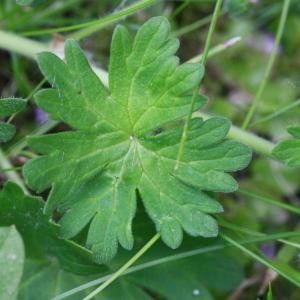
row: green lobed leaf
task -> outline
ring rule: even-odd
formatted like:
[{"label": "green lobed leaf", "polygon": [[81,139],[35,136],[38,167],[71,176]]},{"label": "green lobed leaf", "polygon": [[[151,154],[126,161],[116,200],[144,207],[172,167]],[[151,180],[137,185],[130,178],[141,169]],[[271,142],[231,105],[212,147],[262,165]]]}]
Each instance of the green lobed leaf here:
[{"label": "green lobed leaf", "polygon": [[[172,248],[178,247],[182,240],[183,230],[193,236],[212,237],[218,235],[218,227],[214,218],[208,214],[222,212],[222,206],[211,198],[205,191],[231,192],[237,189],[237,183],[227,172],[239,170],[248,165],[251,155],[249,148],[237,142],[225,139],[231,123],[222,117],[208,120],[194,119],[189,131],[184,155],[178,169],[174,170],[183,126],[178,120],[188,115],[193,91],[199,84],[204,72],[203,66],[199,64],[179,64],[179,59],[174,55],[179,45],[178,40],[170,37],[170,25],[165,17],[157,17],[149,20],[141,27],[133,41],[125,27],[117,26],[112,39],[108,90],[93,71],[79,46],[72,40],[67,41],[65,47],[65,62],[49,52],[40,54],[38,60],[42,72],[53,88],[40,91],[36,96],[37,103],[54,118],[65,122],[73,127],[74,131],[29,138],[29,145],[42,156],[28,162],[23,169],[27,184],[38,193],[52,187],[45,209],[46,214],[57,210],[64,215],[60,221],[62,238],[72,238],[88,225],[89,226],[86,244],[92,251],[97,262],[106,262],[115,256],[119,244],[126,249],[133,249],[132,221],[136,210],[136,197],[138,192],[146,209],[165,243]],[[205,97],[198,96],[195,107],[197,111],[206,101]]]},{"label": "green lobed leaf", "polygon": [[0,117],[12,115],[21,111],[26,107],[26,100],[19,98],[4,98],[0,99]]},{"label": "green lobed leaf", "polygon": [[16,131],[15,127],[11,124],[3,122],[0,121],[0,142],[6,142],[13,138],[13,135],[14,137]]},{"label": "green lobed leaf", "polygon": [[24,258],[24,248],[21,236],[19,234],[14,226],[8,227],[0,227],[0,279],[0,300],[12,300],[16,298],[18,287],[22,274],[23,270]]},{"label": "green lobed leaf", "polygon": [[[48,217],[42,214],[43,203],[41,198],[28,196],[24,195],[23,190],[14,183],[8,182],[0,193],[0,225],[16,224],[24,240],[26,252],[26,257],[22,279],[21,278],[23,267],[24,254],[23,243],[14,226],[7,228],[0,228],[0,300],[4,299],[10,300],[17,296],[18,300],[48,300],[60,294],[100,276],[107,269],[92,263],[90,252],[72,242],[58,239],[57,234],[58,227],[48,221]],[[139,287],[124,280],[123,280],[114,287],[109,289],[101,296],[96,297],[96,299],[118,299],[123,295],[122,299],[128,300],[133,299],[148,299],[146,294]],[[89,289],[75,295],[72,299],[81,299],[91,291]],[[14,259],[13,264],[11,264],[10,257]],[[8,276],[13,270],[15,273]]]},{"label": "green lobed leaf", "polygon": [[288,131],[294,138],[295,139],[286,140],[281,142],[273,149],[272,153],[274,157],[292,167],[299,167],[300,165],[300,127],[291,127],[287,129],[289,130]]},{"label": "green lobed leaf", "polygon": [[94,264],[91,258],[91,253],[82,247],[70,241],[62,240],[58,238],[58,226],[48,221],[48,217],[43,214],[43,210],[44,202],[41,198],[29,196],[24,194],[22,189],[16,184],[8,181],[0,193],[0,226],[9,226],[14,224],[23,238],[26,251],[26,257],[41,260],[52,258],[58,261],[64,270],[79,274],[94,274],[104,269]]},{"label": "green lobed leaf", "polygon": [[229,14],[234,16],[239,15],[246,12],[249,8],[249,1],[245,0],[226,0],[224,6],[224,10],[229,13]]}]

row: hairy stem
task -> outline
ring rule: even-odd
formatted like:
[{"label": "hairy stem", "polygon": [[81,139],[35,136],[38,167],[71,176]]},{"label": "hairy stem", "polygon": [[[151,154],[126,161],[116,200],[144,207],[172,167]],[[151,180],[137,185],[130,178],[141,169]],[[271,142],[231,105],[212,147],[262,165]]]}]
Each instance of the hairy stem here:
[{"label": "hairy stem", "polygon": [[160,237],[160,233],[157,233],[129,260],[115,273],[107,280],[91,293],[82,300],[87,300],[91,299],[102,291],[114,281],[119,277],[132,265],[150,248],[158,241]]},{"label": "hairy stem", "polygon": [[[272,151],[275,146],[275,144],[252,133],[241,129],[240,128],[233,125],[232,125],[229,130],[228,137],[232,139],[237,140],[248,146],[254,150],[259,153],[267,156],[271,156],[272,155]],[[195,112],[192,116],[199,117],[200,117],[206,120],[212,117],[211,115],[201,112]]]},{"label": "hairy stem", "polygon": [[38,53],[49,50],[49,46],[48,48],[47,45],[31,40],[22,37],[13,33],[8,32],[0,30],[0,48],[8,50],[15,53],[20,54],[29,58],[34,59]]},{"label": "hairy stem", "polygon": [[245,118],[242,125],[242,128],[245,129],[249,126],[249,124],[252,119],[256,109],[260,101],[271,72],[276,56],[277,52],[278,54],[279,45],[283,32],[287,17],[290,3],[290,0],[285,0],[284,2],[282,11],[279,24],[277,31],[274,45],[263,76],[256,94],[249,109]]}]

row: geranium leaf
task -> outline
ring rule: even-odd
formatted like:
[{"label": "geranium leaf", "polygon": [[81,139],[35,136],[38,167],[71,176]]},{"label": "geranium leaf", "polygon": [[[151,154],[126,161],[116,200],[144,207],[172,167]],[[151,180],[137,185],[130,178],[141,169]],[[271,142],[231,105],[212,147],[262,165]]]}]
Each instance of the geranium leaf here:
[{"label": "geranium leaf", "polygon": [[4,186],[0,193],[0,226],[9,226],[14,224],[20,233],[24,242],[26,253],[26,257],[43,260],[51,258],[59,261],[60,265],[64,270],[79,274],[95,274],[104,268],[93,263],[91,253],[82,247],[71,241],[63,240],[58,238],[58,226],[48,220],[48,216],[43,214],[43,207],[44,201],[39,197],[34,197],[25,195],[22,189],[16,184],[8,181]]},{"label": "geranium leaf", "polygon": [[[141,27],[133,41],[125,28],[119,25],[113,34],[109,72],[109,90],[104,86],[93,71],[79,46],[72,40],[67,41],[65,47],[65,62],[50,53],[41,53],[38,58],[40,69],[54,88],[41,91],[36,96],[38,105],[57,119],[68,123],[74,131],[29,138],[29,145],[42,156],[28,162],[24,169],[24,175],[29,186],[39,192],[52,187],[45,209],[46,214],[57,210],[64,215],[60,221],[62,238],[72,238],[88,225],[87,245],[93,252],[98,262],[107,262],[115,255],[119,244],[127,250],[133,247],[132,221],[135,214],[137,193],[139,193],[148,213],[165,243],[172,248],[178,247],[182,240],[183,230],[194,236],[212,237],[218,235],[218,227],[214,218],[208,214],[222,212],[222,207],[205,192],[208,191],[232,192],[237,189],[237,183],[227,172],[243,169],[249,162],[251,155],[249,148],[237,142],[225,140],[231,123],[224,118],[213,118],[207,121],[194,118],[189,131],[184,154],[178,168],[174,170],[183,125],[179,120],[188,114],[193,91],[198,86],[204,71],[201,64],[179,64],[178,58],[174,55],[178,48],[178,41],[170,37],[170,25],[165,17],[157,17],[149,20]],[[195,107],[197,111],[206,101],[205,97],[198,96]]]}]

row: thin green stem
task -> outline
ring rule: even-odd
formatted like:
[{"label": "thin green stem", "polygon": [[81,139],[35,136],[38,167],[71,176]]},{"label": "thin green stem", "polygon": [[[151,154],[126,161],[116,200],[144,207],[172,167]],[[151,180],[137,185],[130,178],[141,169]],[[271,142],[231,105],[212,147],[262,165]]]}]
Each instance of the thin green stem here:
[{"label": "thin green stem", "polygon": [[285,0],[284,2],[282,11],[279,24],[277,31],[274,45],[263,76],[256,94],[248,111],[242,125],[242,128],[245,129],[249,126],[249,124],[252,119],[256,109],[260,101],[270,75],[273,66],[275,61],[276,56],[278,52],[280,42],[284,29],[288,13],[290,2],[290,0]]},{"label": "thin green stem", "polygon": [[22,170],[22,166],[18,167],[14,167],[6,169],[1,169],[0,167],[0,170],[2,173],[11,172]]},{"label": "thin green stem", "polygon": [[3,31],[0,30],[0,48],[9,50],[10,51],[23,55],[32,59],[35,59],[37,54],[44,51],[49,51],[49,47],[46,45],[39,42],[38,42],[24,38],[12,33]]},{"label": "thin green stem", "polygon": [[8,178],[9,179],[18,184],[24,191],[24,192],[28,193],[28,191],[21,178],[17,172],[12,170],[14,168],[10,161],[7,158],[5,154],[0,147],[0,165],[1,169],[5,170],[6,169],[11,169],[12,171],[7,173],[6,175]]},{"label": "thin green stem", "polygon": [[[242,40],[240,36],[236,36],[236,37],[231,38],[222,43],[211,48],[208,54],[208,58],[210,58],[214,56],[235,45]],[[203,55],[202,53],[192,58],[187,61],[189,63],[199,63],[202,59]]]},{"label": "thin green stem", "polygon": [[172,18],[176,17],[176,16],[180,13],[190,4],[191,0],[186,0],[184,1],[183,2],[179,7],[172,12],[171,17]]},{"label": "thin green stem", "polygon": [[[268,235],[248,228],[241,227],[243,226],[233,224],[227,221],[222,218],[218,218],[218,223],[223,227],[227,229],[231,230],[236,233],[241,233],[253,236],[260,237]],[[300,244],[283,239],[277,239],[277,241],[294,248],[300,248]]]},{"label": "thin green stem", "polygon": [[[175,165],[175,170],[178,169],[181,160],[183,155],[188,133],[188,131],[190,123],[199,91],[198,90],[199,86],[198,88],[197,86],[193,93],[192,99],[189,112],[186,119],[183,129],[183,131],[179,147],[179,149]],[[209,29],[203,53],[200,61],[203,66],[205,66],[208,56],[212,38],[217,22],[221,9],[223,1],[221,0],[217,0],[214,10],[213,15]]]},{"label": "thin green stem", "polygon": [[[25,99],[25,101],[29,101],[33,96],[43,85],[46,81],[45,77],[44,79],[41,80],[38,84],[29,94]],[[7,122],[8,123],[12,122],[12,121],[15,117],[18,114],[14,114],[11,116],[10,117]]]},{"label": "thin green stem", "polygon": [[20,152],[20,155],[30,158],[34,158],[38,157],[38,154],[35,153],[27,150],[27,151],[24,150]]},{"label": "thin green stem", "polygon": [[82,300],[87,300],[91,299],[102,291],[114,281],[119,277],[132,265],[148,250],[160,239],[160,234],[158,233],[152,237],[132,258],[127,262],[115,273],[106,281],[91,293]]},{"label": "thin green stem", "polygon": [[294,102],[280,109],[276,110],[276,112],[270,114],[265,117],[262,118],[257,121],[254,122],[249,125],[250,129],[251,128],[257,125],[261,125],[261,124],[269,121],[273,119],[277,118],[281,115],[298,106],[299,104],[300,106],[300,99],[299,99]]},{"label": "thin green stem", "polygon": [[[29,133],[28,136],[36,136],[41,135],[49,131],[59,124],[59,122],[58,121],[48,120],[38,128]],[[26,137],[23,138],[18,141],[18,142],[8,149],[7,154],[9,157],[13,157],[18,155],[27,145],[27,141]]]},{"label": "thin green stem", "polygon": [[[18,29],[23,27],[25,23],[35,24],[40,20],[45,20],[48,18],[53,16],[53,15],[61,13],[65,11],[71,7],[73,7],[80,4],[79,2],[83,2],[83,0],[66,0],[62,1],[56,1],[54,2],[50,5],[46,7],[42,7],[40,10],[32,9],[31,12],[27,12],[27,13],[20,16],[13,25],[13,27],[8,29]],[[54,16],[56,21],[57,20],[57,16]]]},{"label": "thin green stem", "polygon": [[297,286],[300,287],[300,278],[299,273],[293,270],[287,268],[287,266],[279,263],[275,261],[272,261],[263,255],[261,254],[257,254],[254,252],[246,248],[245,246],[226,235],[221,233],[221,237],[227,242],[231,244],[242,251],[243,252],[262,264],[271,269],[272,269],[285,278]]},{"label": "thin green stem", "polygon": [[[248,146],[254,150],[258,153],[271,157],[273,148],[275,147],[275,144],[256,135],[252,133],[245,130],[240,129],[240,128],[233,125],[232,125],[227,136],[231,139],[237,140]],[[212,117],[211,115],[201,112],[195,112],[192,116],[199,117],[200,117],[206,120]]]},{"label": "thin green stem", "polygon": [[202,19],[192,23],[180,28],[172,33],[173,36],[175,37],[179,37],[192,31],[200,28],[205,25],[209,24],[212,18],[212,15],[210,15]]},{"label": "thin green stem", "polygon": [[[212,18],[212,15],[209,15],[200,20],[198,20],[192,23],[180,28],[172,33],[173,36],[178,37],[189,33],[206,25],[209,24]],[[224,12],[221,12],[220,15],[221,16],[225,14]]]},{"label": "thin green stem", "polygon": [[[127,269],[122,275],[122,276],[130,274],[166,263],[182,259],[191,257],[205,253],[223,250],[228,247],[232,247],[233,245],[226,243],[219,243],[214,245],[206,246],[202,246],[196,249],[191,250],[160,258],[152,260],[148,262],[141,264],[136,265]],[[300,237],[300,231],[293,231],[291,232],[283,232],[274,234],[270,234],[266,235],[238,241],[239,244],[244,245],[252,244],[260,242],[266,242],[276,240],[281,238]],[[51,299],[52,300],[61,300],[71,296],[84,290],[90,288],[99,284],[105,281],[110,278],[113,274],[109,274],[101,277],[92,281],[88,282],[73,289],[65,292]]]},{"label": "thin green stem", "polygon": [[97,31],[107,26],[116,22],[122,18],[130,15],[151,5],[156,3],[161,0],[142,0],[135,3],[130,6],[123,9],[100,19],[80,24],[56,28],[44,29],[46,30],[31,31],[20,33],[24,36],[34,36],[55,33],[73,31],[79,29],[83,29],[69,36],[78,40],[88,36]]},{"label": "thin green stem", "polygon": [[35,87],[29,94],[26,98],[25,100],[28,101],[33,97],[36,92],[40,90],[41,87],[45,84],[47,80],[44,77]]},{"label": "thin green stem", "polygon": [[240,189],[236,192],[246,196],[247,196],[251,198],[255,198],[256,199],[264,202],[275,206],[289,211],[293,213],[300,214],[300,208],[290,205],[286,203],[280,202],[282,201],[275,200],[269,197],[263,196],[244,189]]},{"label": "thin green stem", "polygon": [[220,14],[223,1],[221,0],[217,0],[214,10],[211,22],[206,40],[202,58],[201,61],[203,65],[205,65],[207,60],[209,51],[211,44],[213,34],[215,30],[218,18]]}]

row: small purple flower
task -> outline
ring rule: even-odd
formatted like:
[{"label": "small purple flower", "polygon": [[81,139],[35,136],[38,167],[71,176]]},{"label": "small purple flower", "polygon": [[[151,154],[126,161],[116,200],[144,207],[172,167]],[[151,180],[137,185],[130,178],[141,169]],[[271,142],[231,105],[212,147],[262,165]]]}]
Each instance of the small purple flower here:
[{"label": "small purple flower", "polygon": [[[249,38],[247,41],[247,45],[251,48],[261,51],[269,55],[274,47],[275,39],[273,35],[269,33],[266,33],[261,36],[262,37],[257,37],[257,36]],[[280,53],[280,48],[278,52]]]},{"label": "small purple flower", "polygon": [[261,247],[262,252],[267,256],[272,259],[275,258],[276,250],[275,252],[275,247],[274,243],[270,244],[271,243],[264,243],[266,244],[262,244]]},{"label": "small purple flower", "polygon": [[44,123],[48,120],[48,114],[39,108],[36,108],[34,114],[35,112],[35,119],[39,125],[43,124]]}]

